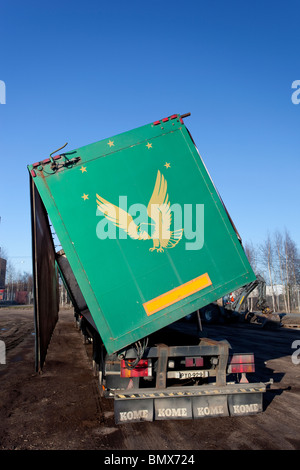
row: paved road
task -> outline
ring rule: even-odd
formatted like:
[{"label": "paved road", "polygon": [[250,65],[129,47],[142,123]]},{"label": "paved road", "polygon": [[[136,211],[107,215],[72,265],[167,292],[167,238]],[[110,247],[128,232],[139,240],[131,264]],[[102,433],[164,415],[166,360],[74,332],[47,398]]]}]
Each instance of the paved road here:
[{"label": "paved road", "polygon": [[[264,397],[264,412],[258,415],[238,417],[209,418],[191,421],[166,421],[137,423],[115,426],[112,401],[99,398],[97,379],[93,375],[90,359],[90,347],[83,345],[81,334],[74,326],[72,311],[62,311],[51,341],[43,374],[39,375],[34,372],[34,337],[33,316],[31,310],[0,309],[0,339],[8,345],[6,365],[0,365],[0,449],[72,449],[135,450],[161,450],[169,453],[176,450],[201,450],[234,449],[246,450],[275,449],[300,450],[300,364],[293,363],[292,356],[298,363],[300,358],[300,330],[286,329],[265,330],[251,326],[236,324],[230,326],[204,327],[203,335],[215,339],[226,338],[237,352],[254,352],[256,359],[255,380],[262,381],[274,380],[274,384]],[[292,346],[298,340],[299,344],[295,350]]]}]

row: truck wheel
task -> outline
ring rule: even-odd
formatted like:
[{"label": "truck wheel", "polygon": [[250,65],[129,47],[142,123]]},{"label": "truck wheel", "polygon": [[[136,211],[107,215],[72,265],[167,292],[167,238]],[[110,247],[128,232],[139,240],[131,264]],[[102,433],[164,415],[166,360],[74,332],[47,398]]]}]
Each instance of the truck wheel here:
[{"label": "truck wheel", "polygon": [[219,308],[217,305],[211,304],[205,307],[206,308],[201,309],[201,316],[204,322],[208,324],[218,323],[219,319]]}]

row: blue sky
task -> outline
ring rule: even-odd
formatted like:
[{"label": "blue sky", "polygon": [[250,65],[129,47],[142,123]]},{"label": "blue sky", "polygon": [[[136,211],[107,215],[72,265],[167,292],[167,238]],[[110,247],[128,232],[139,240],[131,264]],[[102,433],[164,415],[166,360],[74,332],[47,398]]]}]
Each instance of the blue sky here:
[{"label": "blue sky", "polygon": [[0,104],[0,159],[1,163],[0,194],[0,246],[4,248],[18,271],[31,271],[31,240],[29,190],[27,164],[46,158],[53,151],[67,142],[69,150],[94,142],[172,114],[192,112],[185,122],[244,242],[261,243],[269,232],[287,229],[300,247],[299,197],[300,141],[300,106],[292,103],[292,81],[300,80],[299,29],[300,1],[225,1],[217,0],[155,1],[68,1],[1,0],[0,5],[0,42],[1,46],[0,77],[6,84],[6,104]]}]

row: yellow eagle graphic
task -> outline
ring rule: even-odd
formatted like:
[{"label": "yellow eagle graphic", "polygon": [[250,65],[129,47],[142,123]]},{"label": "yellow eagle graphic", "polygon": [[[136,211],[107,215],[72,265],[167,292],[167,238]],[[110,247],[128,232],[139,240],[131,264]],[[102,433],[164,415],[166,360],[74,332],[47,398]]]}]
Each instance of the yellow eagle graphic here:
[{"label": "yellow eagle graphic", "polygon": [[[147,213],[154,223],[142,223],[137,225],[130,214],[119,207],[112,204],[97,194],[96,194],[98,209],[103,213],[105,217],[117,226],[124,230],[132,239],[141,240],[153,240],[153,246],[148,250],[152,251],[163,252],[165,248],[171,248],[175,247],[182,237],[183,229],[170,231],[172,216],[170,209],[170,202],[168,201],[167,186],[167,182],[164,177],[158,170],[155,186],[147,208]],[[151,231],[151,236],[148,232],[149,228]]]}]

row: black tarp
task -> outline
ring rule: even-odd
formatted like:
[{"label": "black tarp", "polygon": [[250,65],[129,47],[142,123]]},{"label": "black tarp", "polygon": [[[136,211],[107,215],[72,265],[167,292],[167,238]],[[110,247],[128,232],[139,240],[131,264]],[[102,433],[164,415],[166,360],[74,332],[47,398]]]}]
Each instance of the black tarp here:
[{"label": "black tarp", "polygon": [[42,370],[53,331],[58,320],[59,303],[58,276],[58,270],[55,257],[55,249],[49,224],[48,216],[40,196],[34,184],[33,178],[30,177],[31,210],[32,232],[33,275],[34,281],[34,309],[35,331],[35,366],[37,373]]}]

